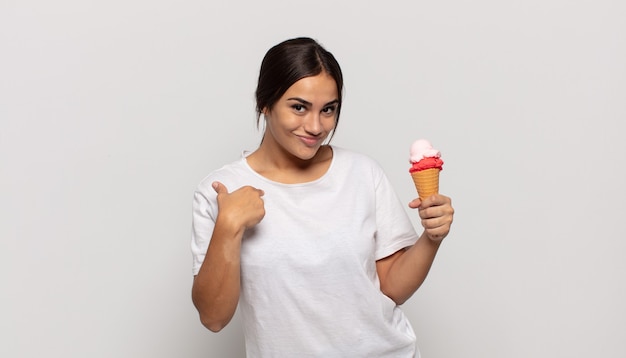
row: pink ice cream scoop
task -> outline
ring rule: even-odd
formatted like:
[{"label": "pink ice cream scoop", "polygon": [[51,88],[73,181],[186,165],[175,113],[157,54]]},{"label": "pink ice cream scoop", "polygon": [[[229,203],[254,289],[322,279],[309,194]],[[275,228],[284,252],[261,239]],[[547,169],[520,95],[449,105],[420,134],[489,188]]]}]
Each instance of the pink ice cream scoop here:
[{"label": "pink ice cream scoop", "polygon": [[409,160],[411,164],[410,172],[419,196],[422,201],[431,195],[438,194],[439,184],[439,173],[442,169],[443,162],[440,158],[441,154],[438,150],[433,148],[432,144],[428,140],[422,139],[414,141],[410,148],[410,156]]},{"label": "pink ice cream scoop", "polygon": [[410,151],[410,156],[409,160],[412,165],[409,171],[412,172],[435,168],[442,170],[443,161],[440,159],[441,155],[440,151],[433,148],[432,144],[427,139],[418,139],[411,144]]}]

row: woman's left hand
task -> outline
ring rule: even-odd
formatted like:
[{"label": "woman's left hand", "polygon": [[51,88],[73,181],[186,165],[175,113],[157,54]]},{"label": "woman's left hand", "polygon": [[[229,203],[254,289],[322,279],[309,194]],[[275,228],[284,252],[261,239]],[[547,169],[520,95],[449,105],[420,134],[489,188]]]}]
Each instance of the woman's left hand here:
[{"label": "woman's left hand", "polygon": [[421,219],[421,223],[425,230],[424,232],[429,239],[436,242],[442,241],[448,234],[453,220],[454,210],[451,204],[451,199],[443,195],[435,194],[423,200],[423,201],[418,198],[409,203],[409,208],[418,209],[419,215]]}]

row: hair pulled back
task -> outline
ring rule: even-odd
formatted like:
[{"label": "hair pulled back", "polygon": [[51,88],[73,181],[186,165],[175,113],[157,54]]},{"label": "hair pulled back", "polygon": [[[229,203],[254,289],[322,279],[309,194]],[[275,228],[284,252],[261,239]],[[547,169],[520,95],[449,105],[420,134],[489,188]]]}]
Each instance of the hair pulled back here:
[{"label": "hair pulled back", "polygon": [[342,100],[343,79],[341,69],[334,56],[313,39],[305,37],[300,37],[287,40],[272,47],[266,54],[262,62],[256,92],[257,125],[264,110],[270,110],[280,98],[294,83],[303,78],[319,75],[320,73],[325,72],[334,79],[337,87],[338,101],[336,112],[336,123],[338,123]]}]

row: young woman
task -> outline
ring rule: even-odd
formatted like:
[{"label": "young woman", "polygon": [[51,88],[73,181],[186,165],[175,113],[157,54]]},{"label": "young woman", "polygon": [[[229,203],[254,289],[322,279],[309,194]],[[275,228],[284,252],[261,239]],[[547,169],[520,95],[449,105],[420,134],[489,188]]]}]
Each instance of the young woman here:
[{"label": "young woman", "polygon": [[280,43],[269,50],[262,62],[256,95],[258,118],[265,119],[265,131],[260,146],[237,161],[218,169],[202,180],[194,194],[192,243],[194,279],[192,297],[203,324],[212,331],[218,332],[230,321],[238,305],[242,313],[247,357],[418,357],[416,338],[409,322],[399,307],[415,292],[425,279],[442,240],[448,234],[454,215],[449,197],[437,194],[423,201],[415,199],[408,204],[419,214],[424,232],[418,236],[382,169],[366,156],[327,144],[337,125],[342,104],[343,80],[341,70],[334,56],[310,38],[297,38]]}]

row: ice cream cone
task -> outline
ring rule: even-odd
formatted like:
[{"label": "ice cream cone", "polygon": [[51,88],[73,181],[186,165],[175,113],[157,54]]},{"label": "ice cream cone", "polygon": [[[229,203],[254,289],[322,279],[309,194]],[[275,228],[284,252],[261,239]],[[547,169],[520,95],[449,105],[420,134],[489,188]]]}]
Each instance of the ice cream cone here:
[{"label": "ice cream cone", "polygon": [[427,169],[411,173],[412,177],[420,199],[423,200],[430,196],[434,194],[438,194],[439,184],[439,176],[440,168],[433,168],[431,169]]}]

